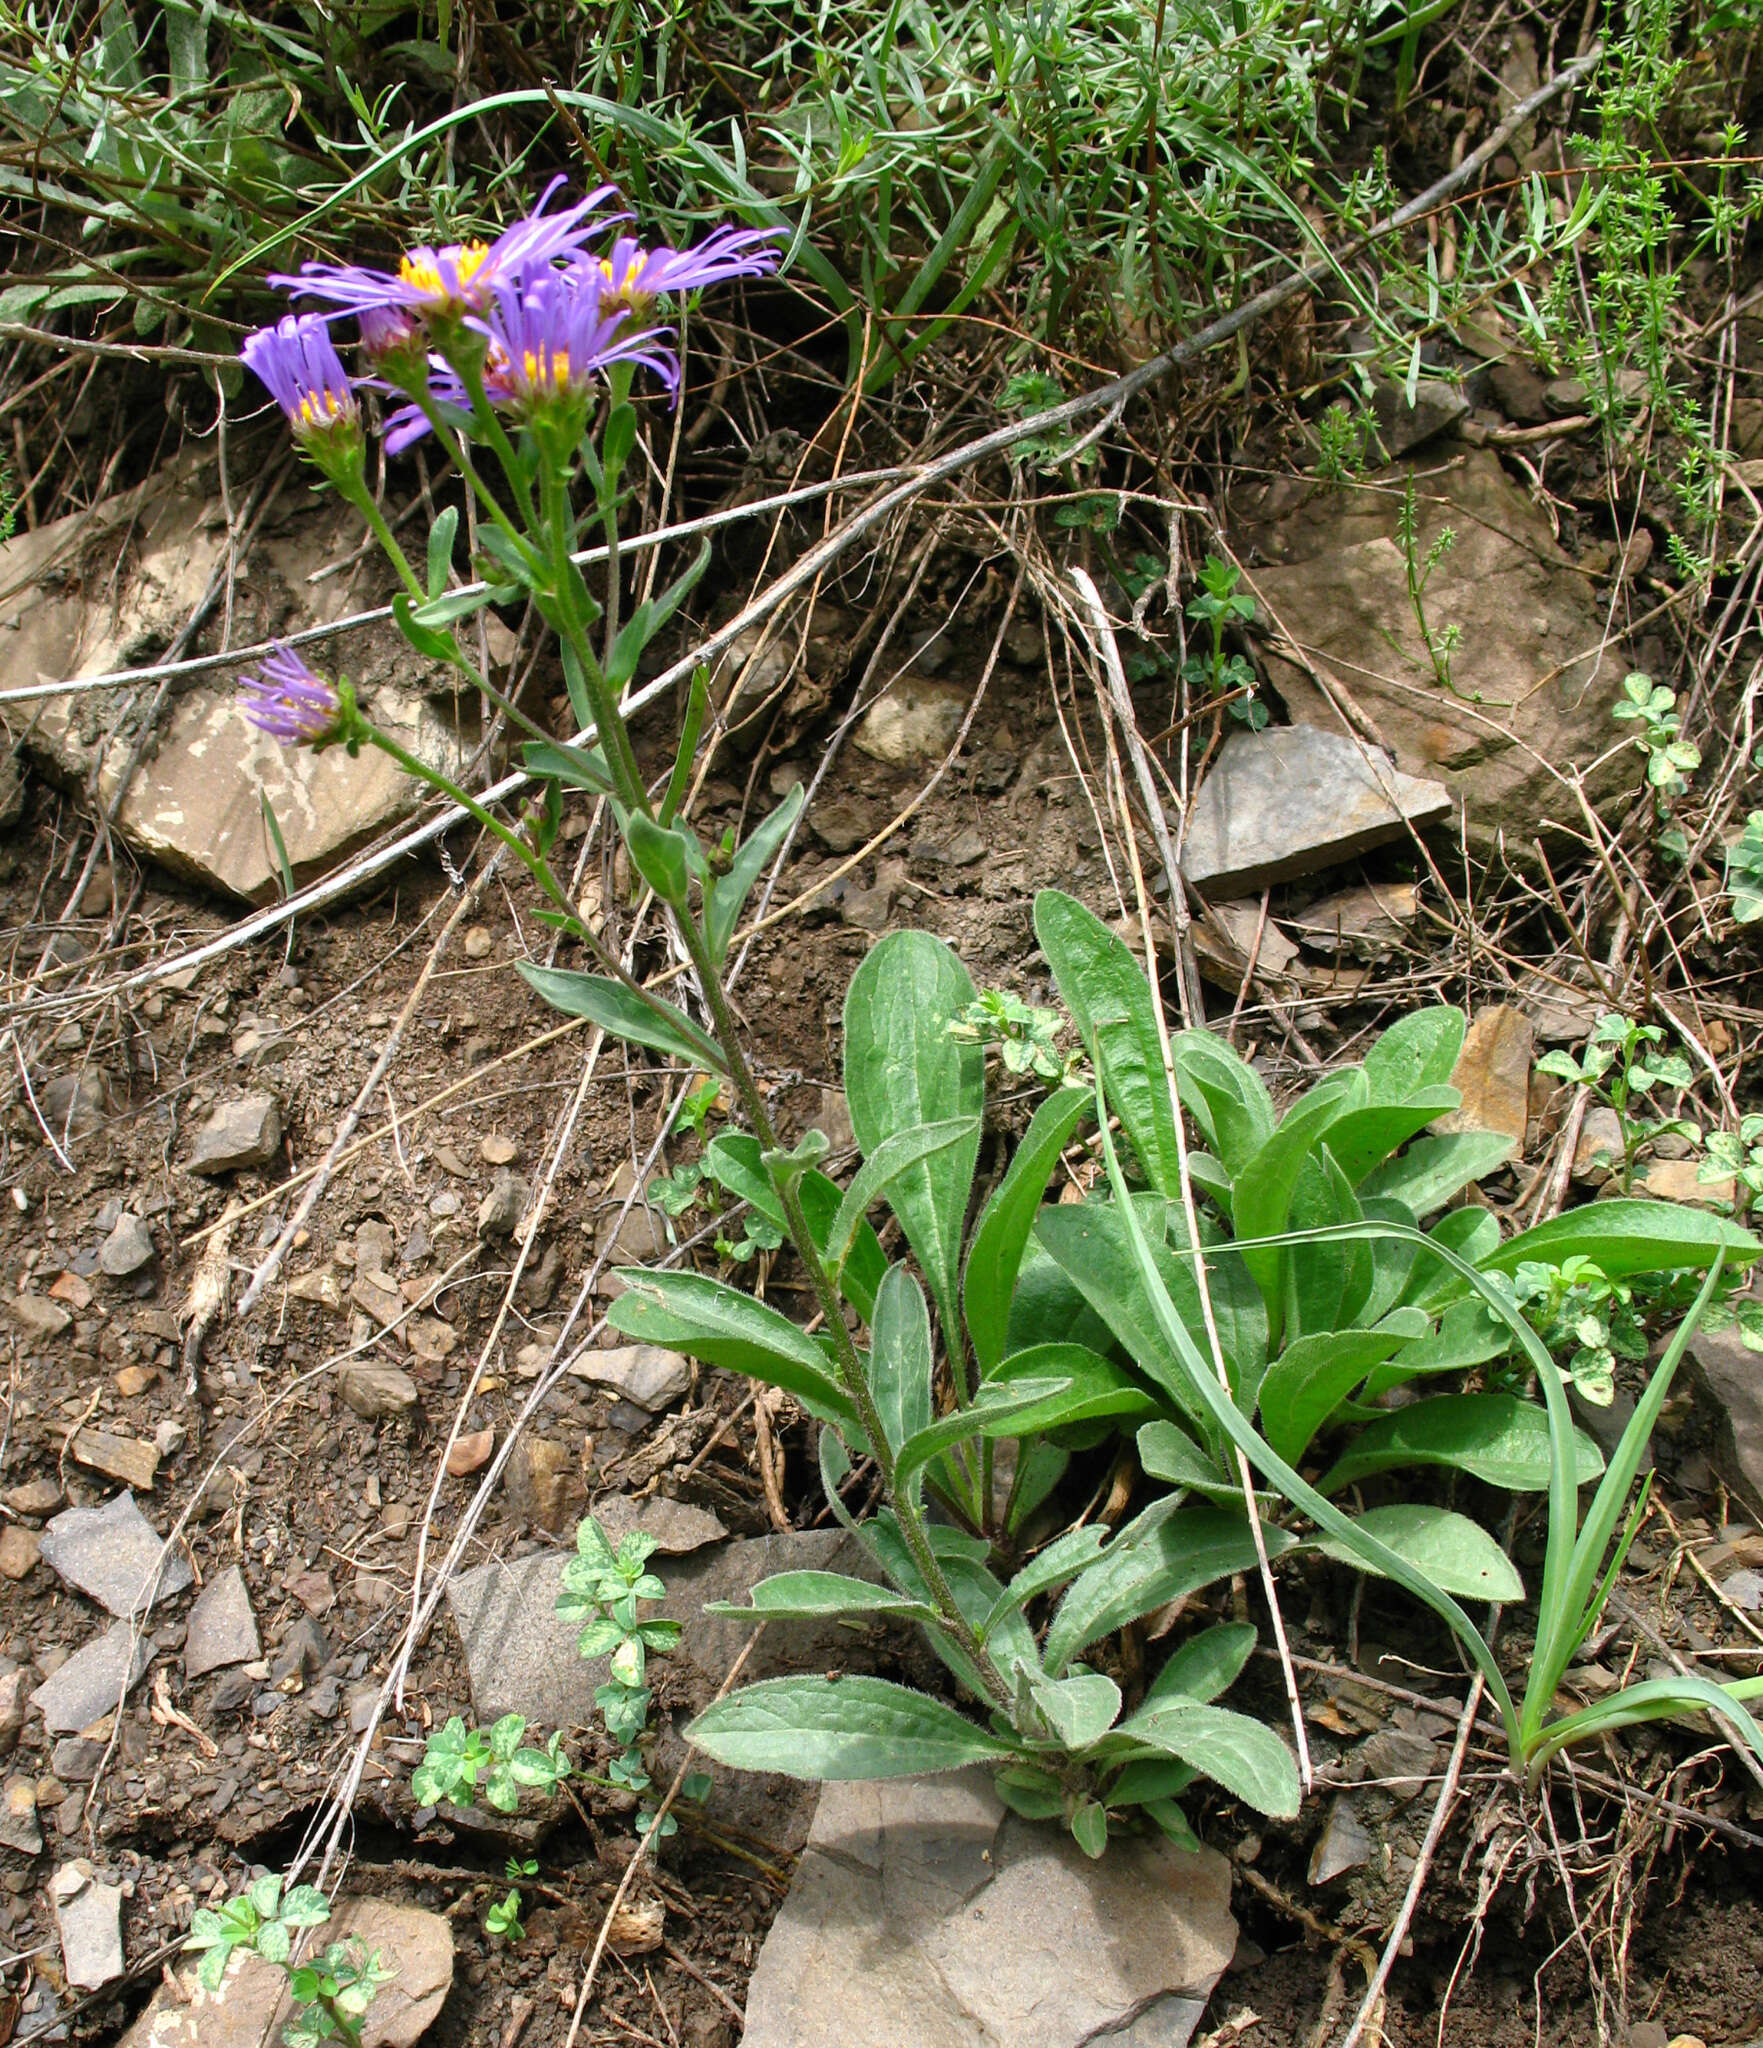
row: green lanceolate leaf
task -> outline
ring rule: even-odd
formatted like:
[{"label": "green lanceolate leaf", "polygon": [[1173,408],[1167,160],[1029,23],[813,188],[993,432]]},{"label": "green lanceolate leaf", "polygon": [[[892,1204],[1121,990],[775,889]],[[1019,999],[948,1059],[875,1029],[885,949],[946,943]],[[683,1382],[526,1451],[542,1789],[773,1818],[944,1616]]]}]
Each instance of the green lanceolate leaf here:
[{"label": "green lanceolate leaf", "polygon": [[[1195,1030],[1175,1034],[1172,1049],[1180,1094],[1232,1183],[1273,1133],[1277,1121],[1270,1094],[1260,1076],[1228,1046],[1207,1032]],[[1231,1200],[1227,1193],[1221,1205],[1230,1214]]]},{"label": "green lanceolate leaf", "polygon": [[1030,1674],[1026,1686],[1027,1695],[1062,1745],[1069,1750],[1083,1750],[1107,1733],[1119,1715],[1122,1699],[1118,1686],[1102,1673],[1080,1672],[1057,1681]]},{"label": "green lanceolate leaf", "polygon": [[1259,1811],[1277,1819],[1295,1817],[1301,1800],[1298,1773],[1292,1754],[1269,1726],[1248,1716],[1192,1699],[1172,1698],[1144,1707],[1121,1726],[1120,1733],[1165,1751],[1183,1761]]},{"label": "green lanceolate leaf", "polygon": [[979,1126],[976,1117],[954,1117],[935,1123],[896,1130],[869,1152],[846,1193],[829,1235],[826,1256],[834,1271],[841,1267],[869,1207],[885,1195],[899,1212],[894,1191],[918,1175],[932,1171],[939,1155],[953,1151],[970,1160],[977,1146]]},{"label": "green lanceolate leaf", "polygon": [[1752,1262],[1763,1248],[1752,1233],[1731,1222],[1679,1204],[1646,1200],[1612,1199],[1569,1210],[1513,1237],[1481,1262],[1483,1271],[1509,1273],[1526,1261],[1557,1265],[1570,1256],[1586,1256],[1610,1278],[1706,1266],[1723,1253],[1729,1265],[1742,1269]]},{"label": "green lanceolate leaf", "polygon": [[896,1133],[957,1118],[976,1119],[971,1136],[927,1156],[893,1181],[887,1195],[930,1287],[947,1333],[957,1332],[960,1247],[978,1149],[985,1091],[983,1047],[953,1040],[946,1029],[975,998],[974,983],[949,947],[925,932],[898,932],[882,938],[857,968],[844,1004],[844,1079],[853,1128],[867,1157]]},{"label": "green lanceolate leaf", "polygon": [[1040,1552],[1012,1578],[980,1630],[982,1641],[988,1638],[997,1619],[1010,1610],[1021,1611],[1032,1598],[1060,1587],[1094,1562],[1106,1543],[1108,1531],[1093,1524],[1066,1532]]},{"label": "green lanceolate leaf", "polygon": [[[1035,1225],[1035,1237],[1118,1341],[1139,1372],[1165,1392],[1173,1406],[1206,1435],[1213,1435],[1202,1399],[1192,1390],[1182,1356],[1164,1339],[1136,1264],[1119,1203],[1093,1201],[1043,1208]],[[1190,1262],[1175,1255],[1164,1239],[1169,1207],[1160,1195],[1131,1196],[1165,1287],[1193,1327],[1201,1326],[1198,1293]],[[1221,1316],[1218,1329],[1234,1387],[1259,1371],[1252,1340],[1247,1360],[1232,1349],[1229,1325]]]},{"label": "green lanceolate leaf", "polygon": [[1267,1371],[1260,1385],[1261,1428],[1271,1446],[1286,1460],[1296,1463],[1336,1408],[1371,1371],[1412,1339],[1427,1335],[1430,1323],[1418,1310],[1394,1311],[1391,1320],[1379,1329],[1323,1331],[1294,1339]]},{"label": "green lanceolate leaf", "polygon": [[1410,1014],[1384,1030],[1363,1061],[1373,1104],[1404,1103],[1425,1091],[1448,1086],[1466,1033],[1466,1015],[1454,1006],[1437,1006]]},{"label": "green lanceolate leaf", "polygon": [[1458,1107],[1461,1095],[1453,1088],[1424,1089],[1404,1102],[1372,1103],[1341,1115],[1329,1128],[1325,1142],[1349,1182],[1355,1187],[1407,1142],[1423,1131],[1436,1117]]},{"label": "green lanceolate leaf", "polygon": [[[1318,1484],[1327,1495],[1376,1472],[1416,1464],[1449,1466],[1511,1491],[1542,1491],[1548,1487],[1552,1456],[1547,1414],[1541,1407],[1505,1393],[1481,1392],[1439,1396],[1414,1403],[1366,1426],[1348,1451]],[[1604,1463],[1592,1439],[1575,1431],[1576,1485],[1596,1480]]]},{"label": "green lanceolate leaf", "polygon": [[1217,1624],[1198,1633],[1173,1652],[1147,1691],[1142,1706],[1149,1707],[1177,1697],[1209,1703],[1229,1688],[1242,1672],[1259,1638],[1252,1623]]},{"label": "green lanceolate leaf", "polygon": [[[1306,1158],[1338,1117],[1357,1105],[1366,1084],[1360,1071],[1349,1069],[1318,1084],[1287,1113],[1280,1126],[1235,1178],[1233,1221],[1238,1240],[1276,1235],[1286,1229],[1289,1208]],[[1261,1247],[1241,1254],[1267,1305],[1271,1342],[1277,1341],[1284,1310],[1284,1271],[1290,1248]]]},{"label": "green lanceolate leaf", "polygon": [[[1087,1645],[1166,1602],[1238,1572],[1253,1570],[1258,1559],[1252,1533],[1243,1515],[1212,1507],[1182,1507],[1169,1500],[1156,1502],[1118,1533],[1100,1560],[1072,1582],[1056,1610],[1046,1636],[1043,1653],[1046,1670],[1055,1675]],[[1280,1555],[1294,1540],[1282,1530],[1269,1526],[1264,1531],[1270,1557]]]},{"label": "green lanceolate leaf", "polygon": [[780,1619],[810,1619],[860,1614],[883,1614],[906,1620],[935,1620],[935,1611],[890,1588],[837,1573],[805,1570],[774,1575],[753,1586],[749,1606],[734,1602],[706,1602],[703,1612],[758,1621]]},{"label": "green lanceolate leaf", "polygon": [[1137,1379],[1116,1363],[1082,1345],[1051,1343],[1018,1351],[1000,1363],[985,1385],[1004,1389],[1030,1379],[1064,1381],[1066,1391],[1048,1400],[1043,1410],[1032,1410],[1017,1416],[1012,1434],[1039,1433],[1109,1416],[1131,1419],[1156,1413],[1158,1404]]},{"label": "green lanceolate leaf", "polygon": [[702,866],[702,857],[686,832],[679,828],[664,828],[640,811],[623,814],[620,821],[633,864],[662,901],[681,911],[687,906],[690,881],[695,868]]},{"label": "green lanceolate leaf", "polygon": [[711,884],[707,895],[704,918],[705,935],[714,958],[720,963],[726,956],[743,907],[766,864],[776,856],[800,814],[805,797],[804,787],[798,783],[783,800],[748,836],[736,852],[728,873]]},{"label": "green lanceolate leaf", "polygon": [[449,505],[435,518],[429,533],[426,564],[426,590],[430,601],[439,599],[446,589],[459,517],[458,508]]},{"label": "green lanceolate leaf", "polygon": [[986,1204],[972,1238],[965,1268],[963,1299],[969,1341],[981,1375],[989,1373],[1005,1355],[1012,1298],[1023,1257],[1046,1187],[1067,1142],[1090,1103],[1087,1089],[1063,1087],[1040,1104],[1002,1180]]},{"label": "green lanceolate leaf", "polygon": [[920,1286],[903,1262],[890,1267],[876,1293],[872,1325],[869,1378],[889,1446],[897,1452],[912,1437],[931,1426],[934,1416],[932,1395],[933,1351],[928,1309]]},{"label": "green lanceolate leaf", "polygon": [[686,1729],[687,1740],[718,1762],[737,1768],[767,1771],[814,1781],[875,1780],[957,1769],[973,1763],[1005,1759],[1012,1748],[935,1698],[878,1678],[853,1675],[834,1680],[823,1677],[789,1677],[764,1681],[713,1704]]},{"label": "green lanceolate leaf", "polygon": [[927,1463],[958,1444],[975,1437],[1019,1434],[1019,1417],[1042,1414],[1055,1407],[1068,1382],[1054,1378],[1007,1384],[995,1380],[982,1384],[973,1401],[916,1433],[901,1446],[896,1463],[895,1486],[903,1490]]},{"label": "green lanceolate leaf", "polygon": [[[1518,1572],[1490,1534],[1466,1516],[1436,1506],[1404,1503],[1370,1509],[1355,1518],[1362,1532],[1370,1534],[1445,1591],[1457,1597],[1505,1604],[1522,1599],[1524,1591]],[[1341,1539],[1326,1536],[1316,1544],[1323,1552],[1357,1569],[1377,1571]]]},{"label": "green lanceolate leaf", "polygon": [[1165,1196],[1179,1196],[1180,1180],[1174,1119],[1151,991],[1137,960],[1120,939],[1087,908],[1068,895],[1051,889],[1038,892],[1034,906],[1034,928],[1062,996],[1090,1053],[1112,1109],[1117,1114],[1152,1185]]},{"label": "green lanceolate leaf", "polygon": [[549,1004],[568,1015],[585,1017],[613,1035],[679,1060],[690,1067],[703,1066],[721,1075],[728,1072],[720,1047],[681,1011],[657,998],[644,999],[611,977],[539,966],[523,960],[517,963],[523,977]]},{"label": "green lanceolate leaf", "polygon": [[1240,1480],[1227,1471],[1224,1464],[1202,1448],[1183,1428],[1167,1419],[1145,1423],[1137,1432],[1136,1443],[1141,1465],[1147,1475],[1201,1496],[1226,1507],[1243,1499]]},{"label": "green lanceolate leaf", "polygon": [[1418,1138],[1403,1154],[1370,1172],[1358,1186],[1360,1198],[1387,1197],[1400,1201],[1419,1218],[1433,1213],[1464,1188],[1504,1163],[1514,1151],[1513,1141],[1503,1134],[1477,1131]]},{"label": "green lanceolate leaf", "polygon": [[619,1272],[626,1291],[613,1303],[607,1318],[613,1328],[642,1342],[653,1343],[786,1389],[814,1414],[856,1433],[856,1409],[834,1380],[822,1349],[790,1320],[759,1301],[708,1276],[690,1272],[649,1271],[638,1268]]},{"label": "green lanceolate leaf", "polygon": [[587,789],[601,795],[610,793],[613,786],[604,758],[598,749],[567,746],[560,742],[527,741],[522,748],[523,766],[530,775],[554,779],[570,787]]},{"label": "green lanceolate leaf", "polygon": [[421,623],[409,596],[401,592],[393,596],[392,605],[395,622],[409,645],[426,660],[450,666],[458,664],[460,658],[457,643],[451,633],[434,629]]}]

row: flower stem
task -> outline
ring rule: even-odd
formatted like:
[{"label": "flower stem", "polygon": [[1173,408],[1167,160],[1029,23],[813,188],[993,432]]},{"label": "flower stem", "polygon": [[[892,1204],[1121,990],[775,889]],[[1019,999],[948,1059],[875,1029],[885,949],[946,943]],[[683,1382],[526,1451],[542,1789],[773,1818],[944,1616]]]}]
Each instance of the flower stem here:
[{"label": "flower stem", "polygon": [[[792,1241],[805,1267],[834,1351],[835,1370],[842,1388],[855,1407],[892,1504],[905,1544],[939,1613],[942,1627],[955,1639],[988,1689],[990,1706],[1009,1711],[1013,1689],[955,1600],[928,1536],[922,1510],[908,1492],[895,1486],[895,1461],[868,1378],[844,1318],[843,1303],[810,1228],[794,1180],[772,1176]],[[739,1031],[719,971],[700,930],[687,915],[677,921],[710,1010],[713,1032],[722,1047],[737,1094],[763,1152],[777,1149],[779,1140],[745,1057]]]}]

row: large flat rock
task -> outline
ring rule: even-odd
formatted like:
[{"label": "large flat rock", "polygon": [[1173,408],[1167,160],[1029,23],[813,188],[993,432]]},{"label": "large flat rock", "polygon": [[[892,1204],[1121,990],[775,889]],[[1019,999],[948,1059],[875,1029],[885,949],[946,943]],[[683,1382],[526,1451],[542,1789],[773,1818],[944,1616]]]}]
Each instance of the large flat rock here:
[{"label": "large flat rock", "polygon": [[149,1605],[185,1590],[192,1582],[192,1569],[180,1548],[167,1546],[142,1514],[131,1491],[125,1490],[97,1509],[69,1508],[54,1518],[41,1535],[40,1554],[67,1584],[90,1596],[115,1616],[126,1620]]},{"label": "large flat rock", "polygon": [[790,1893],[765,1943],[749,1987],[743,2048],[1082,2048],[1186,2048],[1235,1945],[1228,1862],[1215,1851],[1185,1854],[1162,1839],[1119,1839],[1094,1863],[1061,1830],[1026,1822],[1004,1810],[982,1769],[949,1776],[826,1787]]},{"label": "large flat rock", "polygon": [[[1552,823],[1583,831],[1577,802],[1559,777],[1584,769],[1593,803],[1639,786],[1640,756],[1612,748],[1611,701],[1632,660],[1622,641],[1610,637],[1592,583],[1561,551],[1542,512],[1506,474],[1493,452],[1481,450],[1416,469],[1421,557],[1448,526],[1457,538],[1432,571],[1423,598],[1430,628],[1461,630],[1452,661],[1454,693],[1439,686],[1408,598],[1406,564],[1395,534],[1407,471],[1403,468],[1339,489],[1320,489],[1271,518],[1245,507],[1247,534],[1267,560],[1247,575],[1252,592],[1307,655],[1351,691],[1409,774],[1442,782],[1466,813],[1470,844],[1485,853],[1500,836],[1519,854]],[[1295,721],[1334,727],[1339,719],[1315,681],[1299,667],[1269,651],[1269,674]]]},{"label": "large flat rock", "polygon": [[[379,1989],[362,2027],[363,2048],[411,2048],[437,2017],[452,1985],[454,1952],[451,1926],[440,1914],[370,1899],[342,1900],[331,1920],[307,1935],[308,1953],[320,1952],[333,1941],[353,1939],[378,1952],[398,1975]],[[281,2040],[281,2028],[291,2016],[284,1971],[241,1949],[235,1953],[217,1993],[201,1989],[193,1960],[160,1988],[124,2038],[124,2048],[258,2048]]]},{"label": "large flat rock", "polygon": [[[134,851],[204,885],[245,900],[263,901],[277,894],[282,879],[263,805],[271,806],[299,883],[322,873],[415,808],[424,789],[373,748],[351,761],[343,750],[285,749],[250,726],[236,706],[236,678],[220,669],[177,692],[136,770],[115,821]],[[0,669],[16,684],[75,679],[151,662],[183,629],[224,560],[228,532],[209,460],[180,459],[127,493],[0,545]],[[241,576],[241,614],[262,619],[272,584],[292,597],[267,606],[271,632],[321,623],[361,588],[342,576],[311,586],[311,572],[348,552],[354,531],[344,507],[324,502],[269,522]],[[139,718],[153,692],[94,691],[47,698],[25,741],[47,773],[111,806],[136,745]],[[421,663],[377,634],[356,634],[310,657],[346,666],[371,716],[417,757],[454,770],[461,764],[460,740],[420,688]]]},{"label": "large flat rock", "polygon": [[[582,1659],[575,1649],[580,1630],[555,1612],[569,1550],[478,1567],[455,1580],[447,1590],[448,1605],[466,1653],[474,1708],[481,1725],[514,1711],[549,1729],[596,1725],[599,1717],[592,1695],[608,1676],[608,1658]],[[828,1570],[873,1579],[880,1577],[858,1542],[839,1529],[738,1540],[682,1558],[652,1561],[669,1590],[659,1612],[685,1624],[681,1645],[655,1668],[687,1679],[694,1702],[705,1701],[719,1688],[752,1629],[740,1619],[703,1615],[707,1601],[744,1601],[761,1578],[786,1570]],[[856,1637],[848,1627],[791,1623],[770,1626],[743,1671],[744,1682],[785,1671],[848,1662]]]},{"label": "large flat rock", "polygon": [[[550,1730],[598,1725],[593,1693],[607,1678],[608,1659],[582,1659],[576,1651],[579,1629],[555,1612],[568,1555],[565,1550],[480,1567],[454,1581],[446,1597],[467,1655],[474,1712],[480,1726],[513,1711]],[[681,1645],[649,1666],[658,1699],[652,1717],[658,1739],[652,1773],[661,1783],[670,1779],[686,1752],[679,1730],[720,1690],[753,1629],[743,1620],[702,1614],[707,1601],[745,1602],[759,1579],[786,1570],[830,1570],[874,1580],[880,1576],[859,1543],[840,1529],[736,1540],[680,1557],[656,1555],[650,1565],[669,1588],[660,1612],[683,1623]],[[742,1670],[742,1683],[797,1670],[896,1668],[902,1658],[927,1655],[905,1631],[849,1627],[830,1622],[769,1624]],[[807,1838],[816,1788],[785,1776],[718,1769],[706,1807],[707,1817],[764,1843],[780,1859],[795,1854]]]},{"label": "large flat rock", "polygon": [[1363,743],[1339,731],[1303,724],[1255,732],[1240,730],[1227,739],[1194,800],[1182,857],[1183,872],[1191,884],[1213,898],[1226,898],[1326,869],[1403,835],[1409,822],[1420,826],[1443,818],[1452,806],[1443,786],[1408,776]]}]

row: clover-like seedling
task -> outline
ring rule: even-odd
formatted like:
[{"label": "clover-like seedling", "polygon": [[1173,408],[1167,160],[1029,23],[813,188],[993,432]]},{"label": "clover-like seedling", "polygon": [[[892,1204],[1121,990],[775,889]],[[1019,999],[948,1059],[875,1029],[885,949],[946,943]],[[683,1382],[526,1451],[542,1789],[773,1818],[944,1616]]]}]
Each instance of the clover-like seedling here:
[{"label": "clover-like seedling", "polygon": [[297,1885],[283,1893],[281,1876],[268,1872],[253,1881],[244,1894],[216,1908],[196,1911],[184,1948],[200,1954],[197,1981],[211,1993],[219,1991],[234,1951],[247,1950],[284,1971],[294,2012],[282,2031],[287,2048],[317,2048],[323,2041],[338,2040],[359,2048],[363,2023],[378,1989],[397,1974],[356,1939],[331,1943],[319,1958],[298,1964],[291,1960],[295,1935],[330,1919],[330,1902],[317,1886]]},{"label": "clover-like seedling", "polygon": [[1687,1089],[1694,1078],[1683,1056],[1655,1050],[1666,1040],[1663,1029],[1609,1013],[1599,1019],[1580,1058],[1560,1049],[1537,1060],[1537,1071],[1581,1085],[1616,1115],[1623,1146],[1623,1158],[1616,1163],[1624,1193],[1630,1186],[1637,1156],[1645,1144],[1664,1135],[1677,1135],[1700,1141],[1700,1127],[1687,1119],[1672,1117],[1650,1118],[1637,1114],[1636,1106],[1660,1088]]},{"label": "clover-like seedling", "polygon": [[523,1788],[551,1792],[572,1770],[557,1733],[543,1749],[521,1744],[528,1724],[524,1716],[511,1713],[500,1718],[486,1734],[455,1716],[430,1736],[424,1758],[412,1775],[411,1794],[420,1806],[447,1804],[466,1807],[476,1802],[481,1777],[485,1803],[506,1814],[516,1811]]},{"label": "clover-like seedling", "polygon": [[948,1036],[961,1042],[998,1046],[1007,1072],[1018,1074],[1030,1073],[1052,1086],[1066,1081],[1082,1055],[1062,1056],[1056,1047],[1062,1019],[1056,1010],[1030,1006],[1010,991],[990,990],[982,992],[946,1026]]},{"label": "clover-like seedling", "polygon": [[394,1980],[397,1972],[386,1964],[378,1950],[369,1950],[357,1939],[331,1943],[319,1958],[288,1971],[288,1989],[297,2010],[284,2028],[285,2048],[318,2048],[318,2044],[335,2039],[358,2045],[365,2017],[380,1986]]},{"label": "clover-like seedling", "polygon": [[1642,728],[1634,744],[1647,755],[1646,780],[1661,800],[1684,794],[1688,787],[1688,777],[1701,765],[1700,749],[1681,737],[1681,719],[1675,708],[1675,692],[1654,684],[1650,676],[1638,671],[1625,676],[1611,715],[1619,722],[1638,723]]},{"label": "clover-like seedling", "polygon": [[1763,919],[1763,810],[1750,812],[1742,834],[1726,851],[1725,882],[1731,898],[1733,917],[1737,923],[1746,924]]},{"label": "clover-like seedling", "polygon": [[218,1991],[235,1949],[255,1952],[273,1964],[285,1963],[291,1951],[294,1932],[321,1925],[330,1918],[330,1903],[323,1892],[310,1885],[295,1886],[283,1896],[281,1876],[270,1872],[254,1880],[244,1893],[216,1908],[201,1908],[194,1913],[184,1949],[202,1954],[197,1973],[199,1983],[210,1992]]},{"label": "clover-like seedling", "polygon": [[665,1583],[646,1568],[657,1539],[641,1530],[627,1533],[615,1548],[598,1522],[588,1515],[577,1528],[577,1554],[566,1563],[556,1611],[567,1621],[584,1623],[577,1645],[583,1657],[609,1656],[609,1674],[594,1695],[608,1733],[624,1750],[607,1768],[612,1781],[632,1791],[645,1791],[650,1783],[641,1746],[652,1696],[647,1680],[647,1656],[671,1650],[680,1641],[681,1623],[641,1616],[642,1606],[666,1597]]}]

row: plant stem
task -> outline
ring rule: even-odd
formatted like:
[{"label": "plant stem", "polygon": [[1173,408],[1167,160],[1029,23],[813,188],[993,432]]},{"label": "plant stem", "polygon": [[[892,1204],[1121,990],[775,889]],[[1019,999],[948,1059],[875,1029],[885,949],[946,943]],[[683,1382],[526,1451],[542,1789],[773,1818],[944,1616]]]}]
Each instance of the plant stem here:
[{"label": "plant stem", "polygon": [[415,602],[419,606],[426,602],[428,594],[363,480],[357,479],[352,487],[346,484],[339,487],[363,519]]},{"label": "plant stem", "polygon": [[541,486],[549,541],[557,627],[579,664],[595,718],[596,735],[606,758],[618,797],[628,810],[651,814],[647,788],[638,765],[625,721],[593,650],[573,600],[578,573],[571,558],[575,534],[566,483],[550,449],[541,458]]},{"label": "plant stem", "polygon": [[[772,1177],[795,1248],[803,1261],[834,1350],[835,1368],[843,1390],[852,1401],[891,1500],[904,1541],[947,1629],[989,1688],[991,1706],[1008,1711],[1012,1697],[1011,1686],[955,1600],[927,1534],[921,1508],[894,1483],[895,1461],[870,1384],[844,1318],[842,1302],[807,1222],[795,1181]],[[738,1028],[714,959],[693,920],[681,910],[677,920],[711,1014],[712,1028],[728,1060],[731,1079],[763,1151],[778,1149],[778,1138],[745,1057]]]}]

